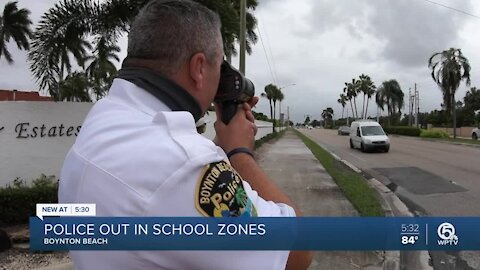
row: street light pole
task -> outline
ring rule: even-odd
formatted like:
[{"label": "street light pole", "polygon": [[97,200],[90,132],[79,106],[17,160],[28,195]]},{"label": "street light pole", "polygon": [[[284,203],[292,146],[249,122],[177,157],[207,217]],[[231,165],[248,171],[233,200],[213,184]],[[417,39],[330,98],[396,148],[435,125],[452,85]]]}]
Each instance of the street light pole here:
[{"label": "street light pole", "polygon": [[287,121],[289,127],[290,125],[290,115],[289,106],[287,106],[287,119],[288,123]]},{"label": "street light pole", "polygon": [[[292,86],[294,86],[297,84],[293,83],[292,84],[286,85],[279,88],[279,90]],[[280,101],[279,104],[279,118],[281,117],[282,113],[281,105],[282,101]]]}]

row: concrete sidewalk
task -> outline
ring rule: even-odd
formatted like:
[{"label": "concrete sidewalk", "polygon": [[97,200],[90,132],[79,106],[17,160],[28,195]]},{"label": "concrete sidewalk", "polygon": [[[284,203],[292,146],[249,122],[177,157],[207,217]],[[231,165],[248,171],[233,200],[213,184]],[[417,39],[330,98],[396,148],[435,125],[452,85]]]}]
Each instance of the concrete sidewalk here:
[{"label": "concrete sidewalk", "polygon": [[[257,159],[260,165],[265,171],[287,194],[303,212],[305,216],[359,216],[357,212],[324,168],[296,134],[289,130],[283,137],[272,143],[264,144],[257,152]],[[382,269],[391,269],[385,266],[385,253],[380,251],[353,252],[349,251],[335,252],[315,252],[314,260],[310,269]]]}]

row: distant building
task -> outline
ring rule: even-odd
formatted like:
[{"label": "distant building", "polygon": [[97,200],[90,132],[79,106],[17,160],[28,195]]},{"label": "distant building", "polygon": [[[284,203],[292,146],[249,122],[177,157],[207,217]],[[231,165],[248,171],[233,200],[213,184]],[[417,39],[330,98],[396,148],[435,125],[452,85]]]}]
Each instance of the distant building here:
[{"label": "distant building", "polygon": [[33,92],[13,90],[1,90],[0,88],[0,101],[53,101],[52,97],[46,96],[40,96],[38,92]]}]

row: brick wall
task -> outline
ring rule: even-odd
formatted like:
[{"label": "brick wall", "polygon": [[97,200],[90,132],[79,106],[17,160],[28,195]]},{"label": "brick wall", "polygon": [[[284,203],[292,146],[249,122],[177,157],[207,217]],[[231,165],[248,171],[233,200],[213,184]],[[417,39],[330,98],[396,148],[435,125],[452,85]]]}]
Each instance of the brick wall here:
[{"label": "brick wall", "polygon": [[0,101],[52,101],[52,98],[47,96],[40,96],[38,92],[19,91],[5,90],[1,90],[0,88]]}]

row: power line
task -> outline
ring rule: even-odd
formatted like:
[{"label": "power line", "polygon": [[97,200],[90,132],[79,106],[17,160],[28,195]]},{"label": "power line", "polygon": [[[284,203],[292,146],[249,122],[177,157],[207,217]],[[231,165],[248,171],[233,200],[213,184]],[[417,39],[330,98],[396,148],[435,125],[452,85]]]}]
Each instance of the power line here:
[{"label": "power line", "polygon": [[266,36],[266,38],[269,54],[270,52],[270,57],[273,67],[273,73],[275,77],[276,83],[276,84],[278,83],[278,79],[277,70],[273,55],[271,47],[271,43],[269,39],[268,31],[264,28],[265,31],[264,32]]},{"label": "power line", "polygon": [[263,50],[264,50],[265,55],[269,69],[270,73],[275,84],[277,84],[276,79],[272,70],[267,52],[263,42],[263,40],[259,25],[260,25],[259,20],[257,23],[257,28],[259,35]]},{"label": "power line", "polygon": [[440,6],[444,7],[451,10],[464,14],[475,18],[480,19],[480,16],[475,15],[462,10],[451,7],[440,3],[429,0],[423,0],[423,1]]}]

